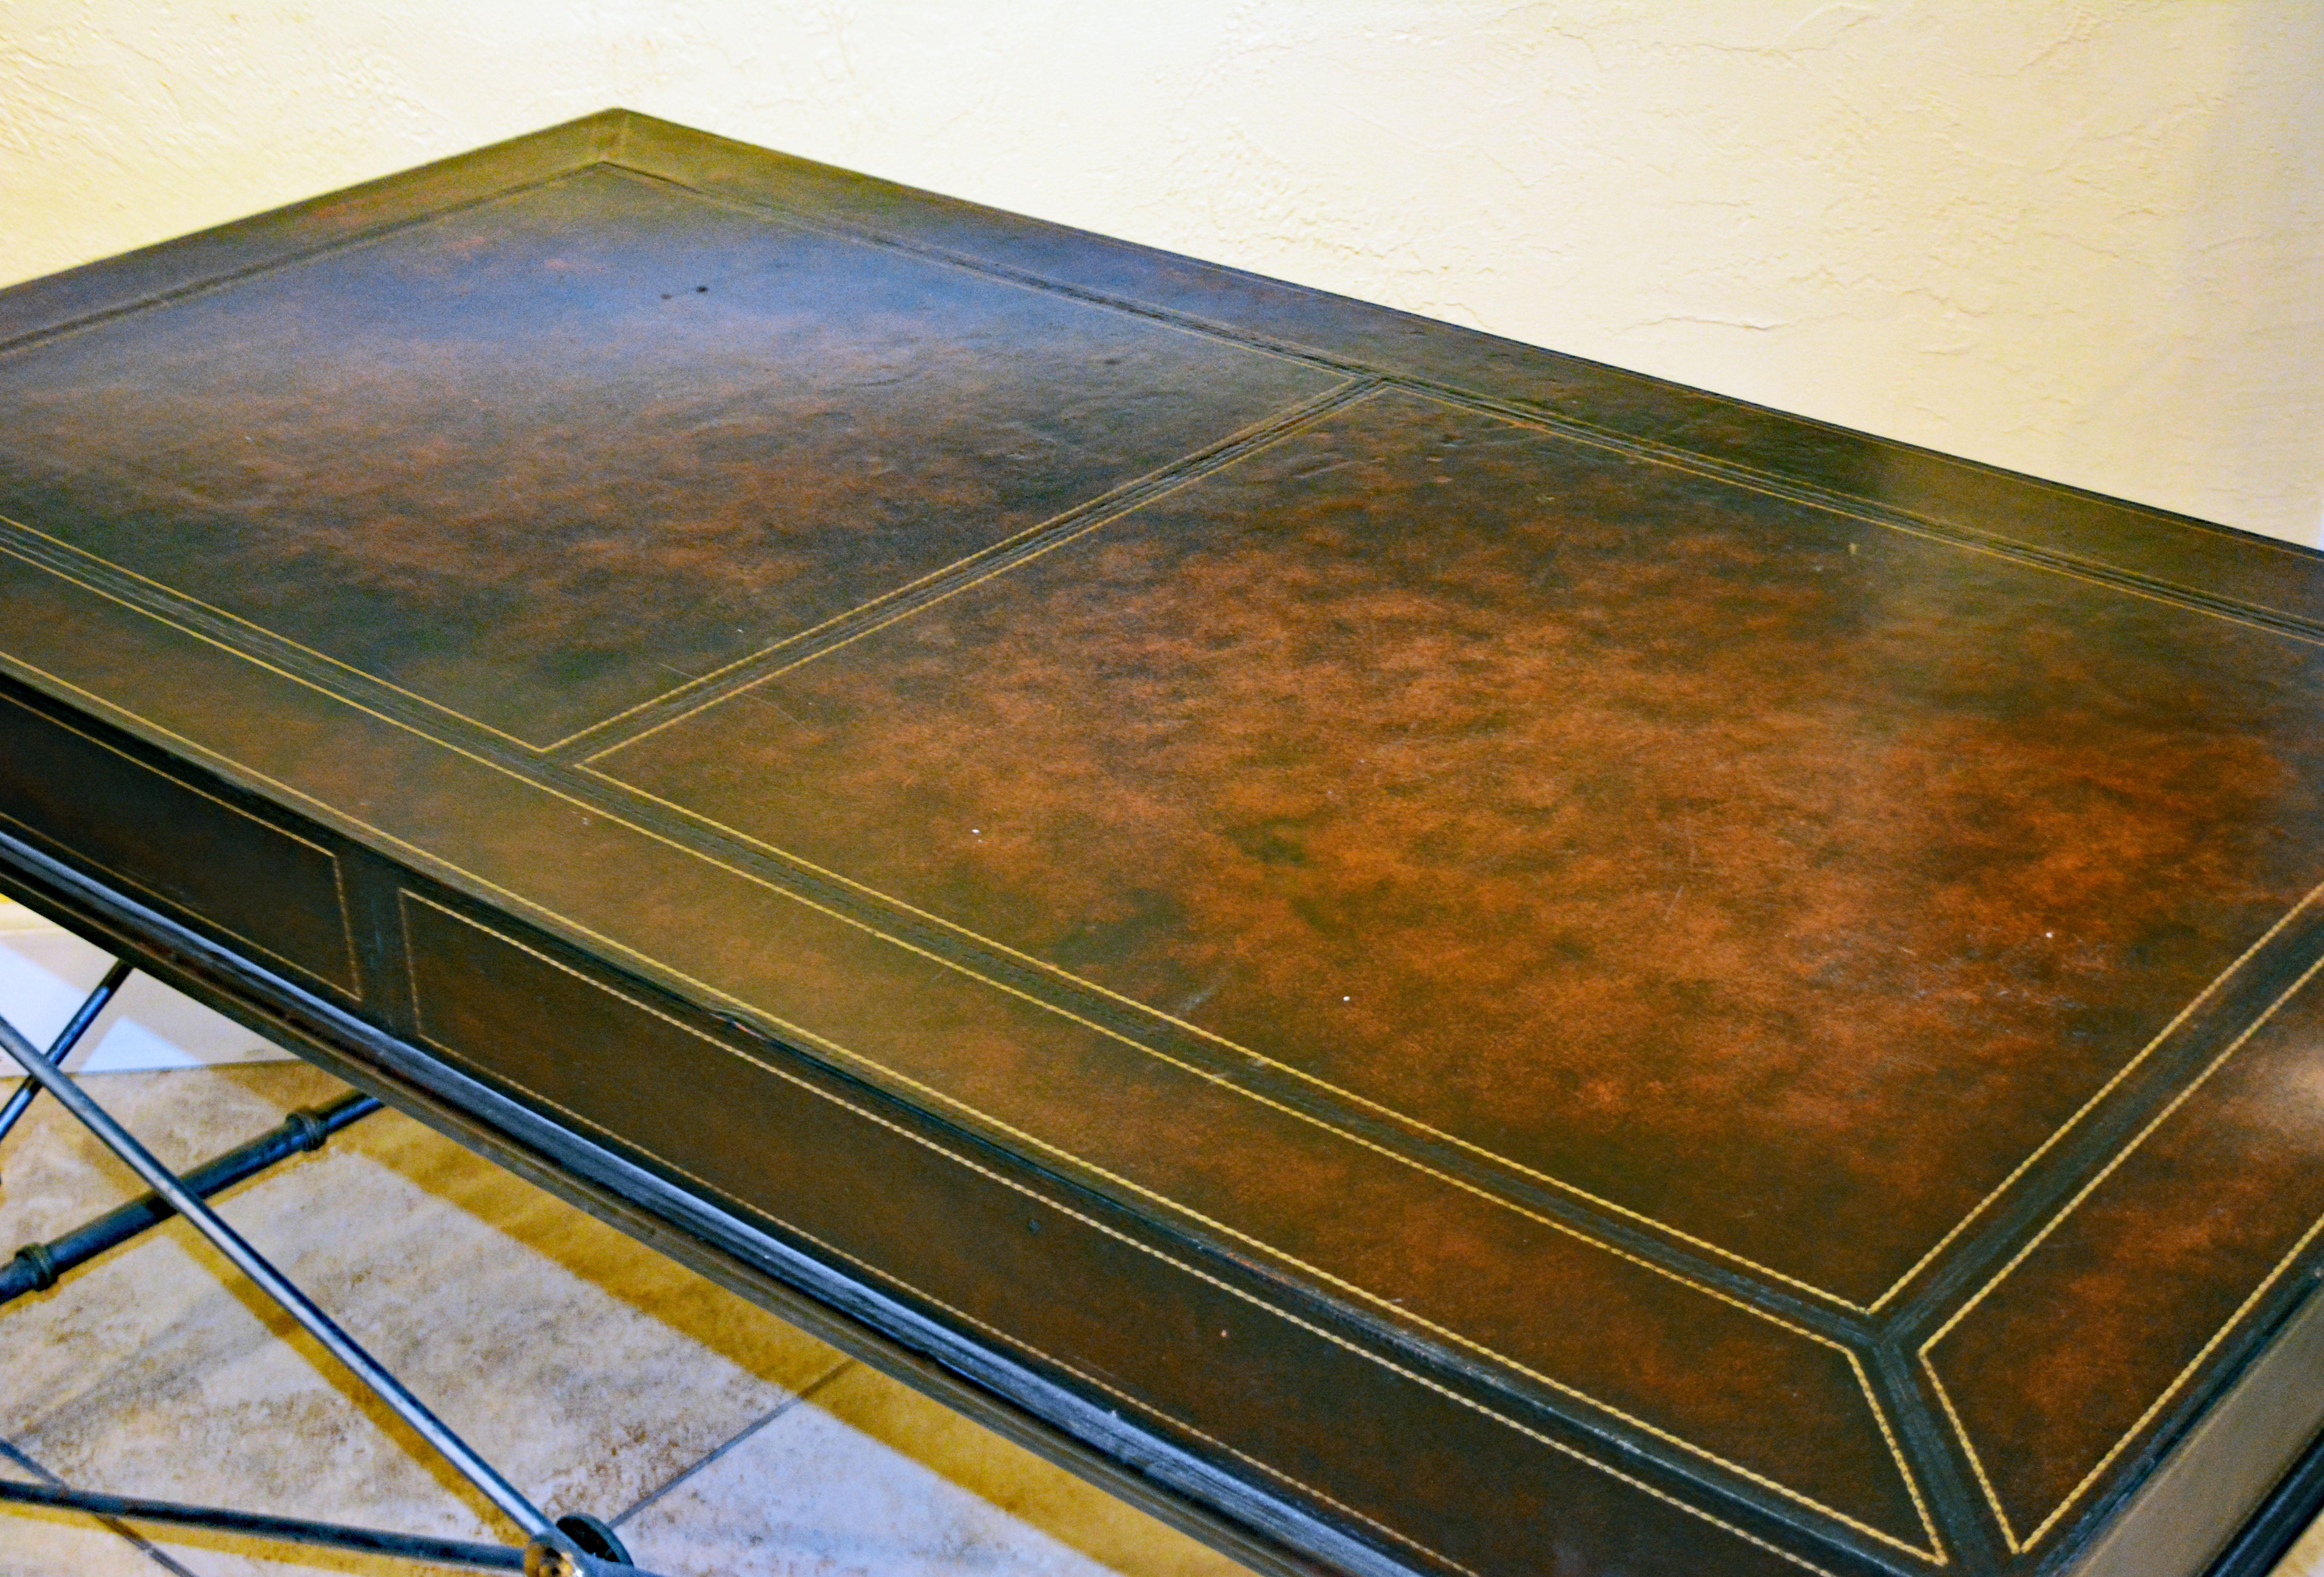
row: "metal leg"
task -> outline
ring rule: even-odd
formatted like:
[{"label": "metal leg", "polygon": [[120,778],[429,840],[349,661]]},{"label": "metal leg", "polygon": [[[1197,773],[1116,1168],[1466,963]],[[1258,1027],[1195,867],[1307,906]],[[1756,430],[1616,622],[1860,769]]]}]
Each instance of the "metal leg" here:
[{"label": "metal leg", "polygon": [[[126,961],[116,961],[76,1011],[45,1054],[51,1065],[60,1065],[134,969]],[[40,1085],[28,1077],[0,1107],[0,1139],[5,1139],[40,1092]]]},{"label": "metal leg", "polygon": [[523,1571],[524,1552],[504,1546],[427,1536],[394,1534],[296,1518],[276,1517],[0,1480],[0,1501],[79,1511],[111,1519],[199,1527],[281,1541],[395,1556],[438,1564],[494,1571]]},{"label": "metal leg", "polygon": [[[555,1526],[255,1250],[36,1047],[0,1018],[0,1048],[143,1179],[152,1189],[346,1366],[456,1470],[521,1528],[530,1540],[521,1560],[528,1577],[572,1577],[625,1570],[584,1552],[573,1536]],[[0,1489],[0,1499],[24,1499],[32,1489],[11,1484]],[[217,1513],[226,1519],[242,1514]]]},{"label": "metal leg", "polygon": [[[175,1577],[198,1577],[192,1572],[128,1525],[115,1518],[97,1515],[98,1523],[132,1545],[157,1566]],[[29,1456],[0,1436],[0,1457],[46,1487],[60,1489],[66,1488],[62,1481]]]}]

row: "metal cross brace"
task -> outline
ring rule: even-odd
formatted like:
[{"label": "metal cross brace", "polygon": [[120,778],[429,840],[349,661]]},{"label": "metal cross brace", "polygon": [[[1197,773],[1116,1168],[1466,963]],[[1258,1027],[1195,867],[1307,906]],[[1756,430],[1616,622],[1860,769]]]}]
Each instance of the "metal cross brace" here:
[{"label": "metal cross brace", "polygon": [[164,1166],[61,1070],[60,1064],[130,972],[126,963],[114,965],[45,1055],[0,1016],[0,1046],[31,1080],[0,1111],[0,1136],[15,1121],[36,1092],[43,1089],[143,1179],[158,1199],[180,1214],[372,1390],[438,1454],[522,1529],[529,1541],[521,1550],[77,1490],[57,1486],[0,1480],[0,1501],[72,1508],[104,1516],[189,1526],[488,1570],[521,1570],[531,1577],[641,1577],[604,1525],[590,1517],[548,1518],[207,1204],[199,1192]]},{"label": "metal cross brace", "polygon": [[[49,1047],[46,1056],[48,1062],[60,1067],[134,970],[126,961],[115,961],[74,1013]],[[4,1140],[32,1104],[42,1086],[27,1078],[0,1107],[0,1140]]]}]

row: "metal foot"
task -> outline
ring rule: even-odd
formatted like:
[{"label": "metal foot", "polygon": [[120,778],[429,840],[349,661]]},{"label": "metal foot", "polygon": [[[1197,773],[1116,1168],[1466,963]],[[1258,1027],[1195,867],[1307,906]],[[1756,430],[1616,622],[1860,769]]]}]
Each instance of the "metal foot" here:
[{"label": "metal foot", "polygon": [[587,1513],[571,1513],[557,1518],[557,1526],[585,1554],[621,1566],[635,1567],[631,1555],[609,1525]]}]

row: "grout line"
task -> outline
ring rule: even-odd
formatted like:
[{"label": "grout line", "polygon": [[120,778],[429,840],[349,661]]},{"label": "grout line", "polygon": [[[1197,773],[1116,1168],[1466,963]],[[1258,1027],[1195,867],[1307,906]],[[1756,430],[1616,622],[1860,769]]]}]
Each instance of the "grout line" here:
[{"label": "grout line", "polygon": [[816,1395],[837,1381],[849,1369],[862,1367],[859,1361],[843,1355],[834,1366],[800,1390],[796,1399],[802,1401],[810,1400]]},{"label": "grout line", "polygon": [[[162,1568],[179,1577],[197,1577],[193,1572],[122,1522],[113,1518],[98,1516],[92,1519],[141,1551]],[[0,1438],[0,1454],[34,1477],[58,1489],[68,1488],[64,1481],[5,1438]]]},{"label": "grout line", "polygon": [[682,1484],[703,1471],[855,1366],[856,1360],[843,1357],[835,1366],[743,1427],[735,1434],[681,1471],[609,1521],[607,1525],[617,1528],[666,1497]]}]

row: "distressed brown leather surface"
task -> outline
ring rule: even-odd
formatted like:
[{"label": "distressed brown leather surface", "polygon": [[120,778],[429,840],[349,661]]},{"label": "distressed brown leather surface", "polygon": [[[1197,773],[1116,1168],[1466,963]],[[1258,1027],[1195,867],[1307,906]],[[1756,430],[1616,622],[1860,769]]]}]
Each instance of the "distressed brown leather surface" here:
[{"label": "distressed brown leather surface", "polygon": [[2310,891],[2324,880],[2324,560],[2307,553],[1419,321],[612,115],[0,297],[1,825],[328,984],[376,1024],[501,1086],[1414,1569],[1490,1572],[2030,1569],[2087,1539],[2304,1290],[2324,1210]]}]

